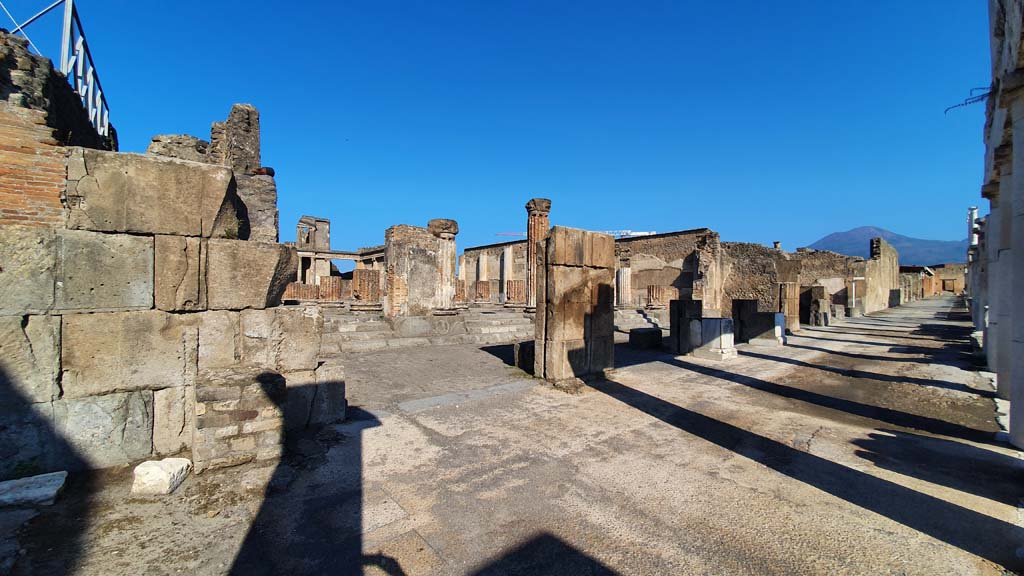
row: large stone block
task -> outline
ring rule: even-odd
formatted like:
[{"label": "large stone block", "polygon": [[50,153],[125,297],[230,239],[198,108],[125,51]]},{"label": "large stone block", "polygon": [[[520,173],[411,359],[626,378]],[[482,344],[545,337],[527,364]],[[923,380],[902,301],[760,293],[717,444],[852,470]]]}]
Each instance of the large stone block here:
[{"label": "large stone block", "polygon": [[323,330],[323,318],[319,307],[278,307],[276,311],[272,344],[276,352],[276,366],[279,371],[284,372],[315,369]]},{"label": "large stone block", "polygon": [[240,312],[240,339],[241,357],[243,364],[261,366],[272,366],[276,364],[277,351],[273,341],[276,309],[266,309],[262,310],[244,310]]},{"label": "large stone block", "polygon": [[189,385],[194,382],[197,363],[198,334],[195,319],[154,310],[148,311],[63,315],[61,356],[62,360],[64,397],[77,398],[112,392],[159,389]]},{"label": "large stone block", "polygon": [[0,226],[0,294],[4,294],[0,301],[0,315],[18,315],[47,312],[53,307],[56,263],[56,236],[52,229],[15,226]]},{"label": "large stone block", "polygon": [[205,260],[205,254],[202,248],[202,241],[196,237],[189,237],[160,235],[155,237],[155,274],[154,278],[155,304],[158,309],[168,311],[197,311],[206,309]]},{"label": "large stone block", "polygon": [[78,310],[99,311],[149,309],[153,307],[153,286],[154,256],[153,239],[148,237],[117,234],[104,234],[85,231],[65,230],[58,232],[58,257],[59,269],[55,292],[55,309],[69,311]]},{"label": "large stone block", "polygon": [[122,464],[147,457],[152,453],[153,423],[153,392],[147,390],[79,398],[64,399],[54,403],[56,428],[59,433],[84,460],[90,467],[101,468]]},{"label": "large stone block", "polygon": [[150,155],[161,156],[197,162],[207,162],[209,143],[196,137],[188,135],[158,135],[153,137],[145,152]]},{"label": "large stone block", "polygon": [[295,249],[284,245],[230,240],[212,239],[208,243],[207,269],[206,274],[208,308],[239,310],[249,308],[261,309],[279,303],[286,287],[296,277],[298,261]]},{"label": "large stone block", "polygon": [[190,386],[185,386],[154,391],[153,446],[153,452],[159,455],[167,455],[176,454],[191,447],[193,419],[194,417],[193,392]]},{"label": "large stone block", "polygon": [[240,313],[235,311],[219,310],[199,313],[198,332],[199,347],[198,352],[198,366],[200,370],[231,367],[239,363],[241,356]]},{"label": "large stone block", "polygon": [[30,404],[15,394],[6,393],[0,401],[0,479],[16,478],[39,473],[75,467],[69,465],[74,460],[64,448],[66,445],[54,429],[54,415],[53,404],[47,403]]},{"label": "large stone block", "polygon": [[344,367],[336,362],[327,362],[317,367],[315,373],[318,390],[311,409],[310,418],[310,425],[324,425],[344,420],[346,416],[347,405]]},{"label": "large stone block", "polygon": [[0,409],[17,395],[19,403],[32,403],[49,402],[57,398],[61,392],[58,383],[60,364],[60,317],[34,316],[23,317],[0,317],[0,389],[6,398],[0,398]]},{"label": "large stone block", "polygon": [[237,213],[238,200],[231,170],[226,167],[167,158],[75,148],[69,158],[69,175],[67,195],[69,209],[68,228],[100,231],[211,237],[218,231],[238,230]]},{"label": "large stone block", "polygon": [[278,243],[279,227],[277,201],[277,189],[274,177],[261,175],[252,176],[238,174],[236,178],[237,182],[237,193],[245,207],[249,226],[249,240],[252,241]]}]

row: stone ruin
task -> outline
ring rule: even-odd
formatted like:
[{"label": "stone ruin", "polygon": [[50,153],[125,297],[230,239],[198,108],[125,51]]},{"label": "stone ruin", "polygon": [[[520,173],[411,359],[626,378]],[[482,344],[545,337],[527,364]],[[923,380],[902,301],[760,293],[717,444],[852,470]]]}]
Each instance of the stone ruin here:
[{"label": "stone ruin", "polygon": [[[198,470],[278,457],[284,426],[314,427],[345,416],[343,353],[439,344],[516,344],[517,363],[560,388],[571,389],[613,367],[616,328],[636,346],[666,347],[675,352],[723,361],[735,355],[734,341],[779,346],[789,331],[847,314],[867,313],[900,302],[902,286],[896,251],[878,238],[869,261],[805,249],[792,253],[755,244],[723,242],[713,230],[699,229],[617,240],[608,235],[550,225],[551,200],[537,197],[526,202],[527,240],[457,251],[458,222],[440,217],[420,226],[398,224],[384,231],[383,245],[351,250],[333,249],[329,219],[303,215],[298,222],[295,243],[279,244],[275,170],[262,165],[258,111],[250,105],[234,105],[225,121],[213,123],[208,141],[186,135],[154,136],[145,155],[115,153],[116,140],[90,140],[74,130],[82,120],[55,74],[21,42],[3,34],[4,60],[19,62],[15,89],[0,94],[0,121],[18,129],[0,136],[0,161],[17,168],[0,175],[0,291],[0,367],[13,392],[0,409],[0,478],[77,467],[103,467],[155,457],[189,455]],[[44,443],[43,428],[67,438],[75,458]],[[355,270],[342,273],[331,262],[352,260]],[[45,86],[49,97],[32,97]]]}]

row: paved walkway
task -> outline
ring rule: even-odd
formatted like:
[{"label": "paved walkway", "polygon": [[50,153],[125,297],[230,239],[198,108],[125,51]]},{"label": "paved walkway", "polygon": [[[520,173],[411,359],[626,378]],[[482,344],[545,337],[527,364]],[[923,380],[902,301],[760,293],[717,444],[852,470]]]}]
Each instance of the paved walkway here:
[{"label": "paved walkway", "polygon": [[[110,474],[91,500],[76,492],[32,523],[21,574],[62,574],[72,565],[82,574],[400,574],[1001,574],[1003,565],[1020,568],[1024,535],[1017,506],[1024,494],[1020,454],[993,440],[996,428],[991,388],[970,368],[967,346],[968,321],[951,299],[934,299],[825,328],[804,330],[784,348],[743,348],[735,362],[719,363],[624,351],[610,380],[572,396],[536,383],[505,364],[501,348],[435,347],[350,357],[347,362],[354,419],[314,438],[295,439],[283,464],[274,469],[236,469],[190,478],[177,493],[163,500],[127,500],[128,472]],[[61,544],[72,535],[79,545]]]}]

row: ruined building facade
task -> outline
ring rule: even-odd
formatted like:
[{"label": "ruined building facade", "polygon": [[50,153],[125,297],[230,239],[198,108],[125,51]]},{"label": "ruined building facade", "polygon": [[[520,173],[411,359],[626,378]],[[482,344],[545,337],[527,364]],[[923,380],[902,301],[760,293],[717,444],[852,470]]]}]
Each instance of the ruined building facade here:
[{"label": "ruined building facade", "polygon": [[984,177],[981,194],[989,203],[989,215],[981,220],[973,209],[969,218],[971,241],[969,256],[969,290],[973,318],[989,369],[996,374],[997,397],[1010,401],[1010,439],[1017,447],[1024,447],[1024,334],[1024,263],[1024,123],[1024,55],[1022,29],[1024,6],[1022,0],[989,0],[992,82],[987,101],[986,118],[983,137],[985,142]]}]

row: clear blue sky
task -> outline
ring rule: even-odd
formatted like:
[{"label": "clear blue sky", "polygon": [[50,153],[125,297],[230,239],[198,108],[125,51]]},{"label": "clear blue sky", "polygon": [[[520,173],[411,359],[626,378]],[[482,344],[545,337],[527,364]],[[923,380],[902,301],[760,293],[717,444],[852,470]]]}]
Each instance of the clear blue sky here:
[{"label": "clear blue sky", "polygon": [[[390,1],[380,0],[323,2],[209,1],[146,2],[77,0],[124,151],[143,151],[153,134],[189,133],[208,139],[210,122],[224,118],[233,102],[250,102],[261,110],[264,164],[276,168],[283,240],[293,240],[295,220],[303,213],[332,219],[334,248],[347,249],[382,243],[384,228],[396,223],[423,225],[432,217],[455,218],[460,224],[459,247],[503,241],[494,233],[525,230],[524,202],[535,195],[553,199],[552,223],[594,229],[675,230],[707,226],[729,240],[803,246],[828,233],[867,224],[926,239],[963,239],[966,206],[981,203],[983,105],[942,112],[990,80],[986,3],[960,0],[731,2]],[[55,45],[59,16],[33,25],[28,31],[40,47]],[[16,17],[25,18],[50,0],[7,0]]]}]

